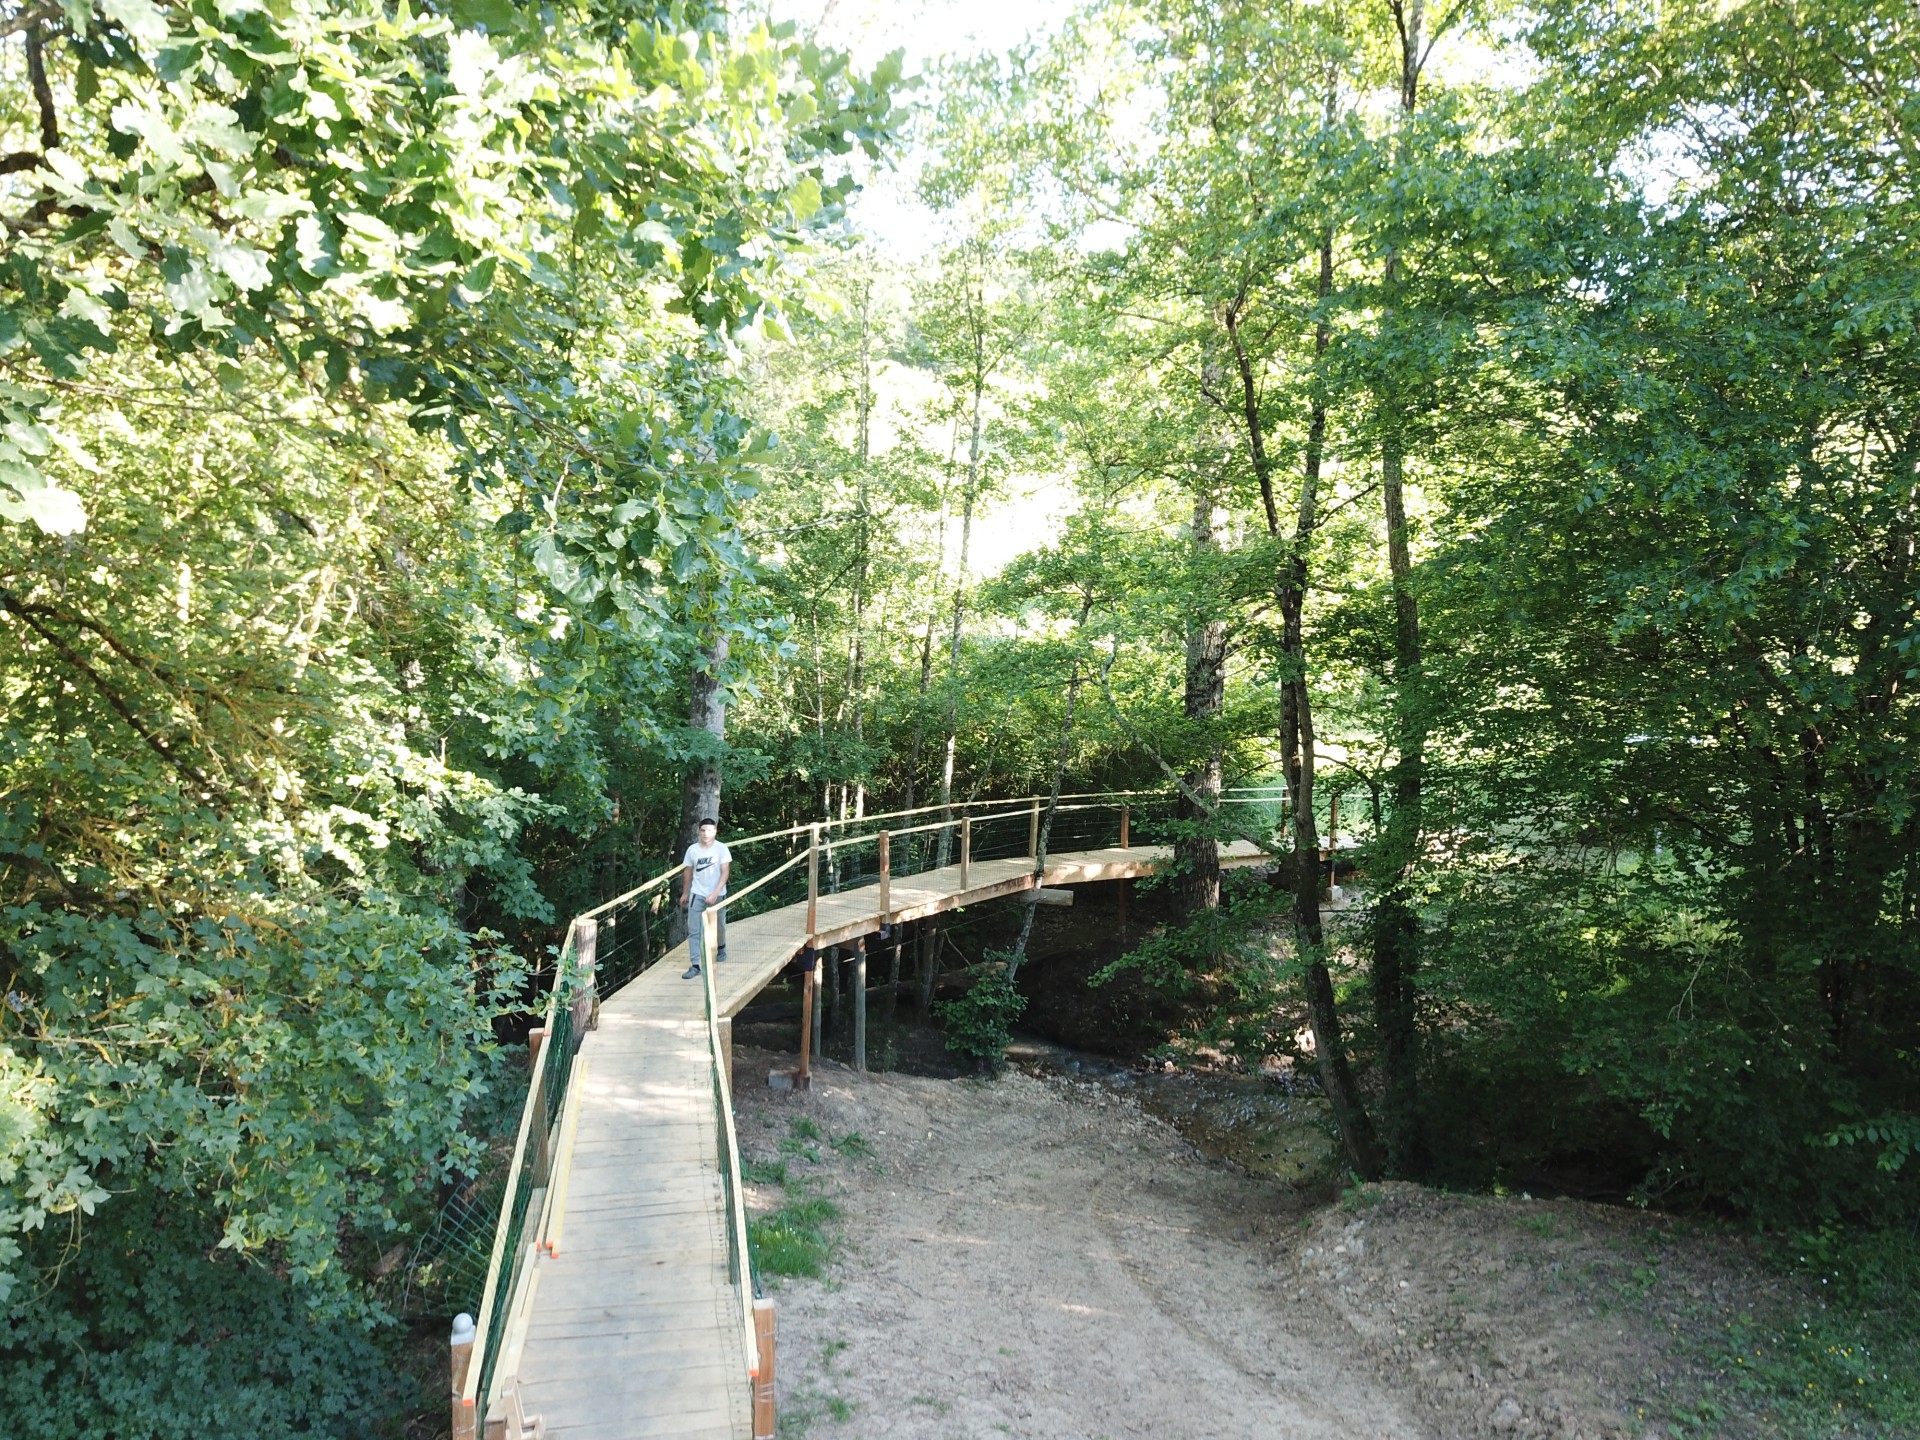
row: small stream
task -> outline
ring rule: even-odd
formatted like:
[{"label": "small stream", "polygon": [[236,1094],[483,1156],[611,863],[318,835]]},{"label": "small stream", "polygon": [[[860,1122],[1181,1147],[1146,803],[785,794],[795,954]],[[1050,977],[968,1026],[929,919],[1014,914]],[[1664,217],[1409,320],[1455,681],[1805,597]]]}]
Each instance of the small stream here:
[{"label": "small stream", "polygon": [[1332,1131],[1329,1107],[1317,1092],[1293,1085],[1287,1075],[1240,1075],[1206,1071],[1140,1069],[1027,1035],[1016,1035],[1007,1052],[1009,1062],[1030,1073],[1062,1075],[1095,1082],[1115,1092],[1135,1097],[1146,1111],[1171,1124],[1204,1155],[1233,1163],[1250,1173],[1306,1188],[1330,1182],[1341,1175],[1338,1149]]}]

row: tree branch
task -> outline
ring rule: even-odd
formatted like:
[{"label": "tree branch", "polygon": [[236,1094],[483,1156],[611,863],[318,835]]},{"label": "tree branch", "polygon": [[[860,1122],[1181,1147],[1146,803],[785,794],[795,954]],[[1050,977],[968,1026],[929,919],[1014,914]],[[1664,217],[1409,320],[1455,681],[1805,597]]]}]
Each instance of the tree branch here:
[{"label": "tree branch", "polygon": [[26,59],[31,88],[38,106],[40,139],[44,151],[50,151],[60,145],[61,140],[56,107],[45,67],[43,41],[39,25],[37,22],[26,34]]},{"label": "tree branch", "polygon": [[34,8],[0,21],[0,40],[21,32],[30,30],[49,20],[56,18],[60,12],[59,5],[50,3]]},{"label": "tree branch", "polygon": [[1103,697],[1116,720],[1131,742],[1138,746],[1168,778],[1176,788],[1200,813],[1221,824],[1230,834],[1252,845],[1263,854],[1276,858],[1285,858],[1287,853],[1226,821],[1217,804],[1212,804],[1195,790],[1134,727],[1117,704],[1110,687],[1110,671],[1117,657],[1117,646],[1110,650],[1100,670],[1100,685]]},{"label": "tree branch", "polygon": [[140,719],[126,700],[76,651],[54,632],[41,623],[11,592],[0,588],[0,608],[15,615],[63,658],[72,667],[86,677],[100,695],[131,730],[172,769],[205,793],[219,788],[195,765],[174,753],[170,746]]}]

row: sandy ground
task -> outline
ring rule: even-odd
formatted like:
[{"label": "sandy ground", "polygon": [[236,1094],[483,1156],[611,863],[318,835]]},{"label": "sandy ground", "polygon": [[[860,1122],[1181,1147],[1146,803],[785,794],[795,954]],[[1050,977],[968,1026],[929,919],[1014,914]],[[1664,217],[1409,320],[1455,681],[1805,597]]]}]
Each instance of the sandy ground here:
[{"label": "sandy ground", "polygon": [[[810,1094],[771,1093],[763,1083],[773,1057],[749,1050],[735,1057],[741,1143],[748,1156],[787,1157],[790,1188],[751,1187],[750,1204],[764,1212],[794,1193],[824,1194],[842,1209],[837,1252],[824,1280],[773,1281],[779,1328],[777,1383],[782,1436],[881,1437],[1148,1437],[1559,1437],[1595,1440],[1666,1434],[1701,1379],[1681,1338],[1755,1303],[1766,1282],[1732,1242],[1674,1234],[1655,1219],[1578,1203],[1443,1196],[1404,1186],[1374,1187],[1331,1205],[1202,1157],[1173,1128],[1095,1082],[1011,1073],[991,1084],[819,1068]],[[823,1132],[818,1142],[794,1137],[803,1116]],[[1748,1433],[1734,1420],[1714,1433]]]}]

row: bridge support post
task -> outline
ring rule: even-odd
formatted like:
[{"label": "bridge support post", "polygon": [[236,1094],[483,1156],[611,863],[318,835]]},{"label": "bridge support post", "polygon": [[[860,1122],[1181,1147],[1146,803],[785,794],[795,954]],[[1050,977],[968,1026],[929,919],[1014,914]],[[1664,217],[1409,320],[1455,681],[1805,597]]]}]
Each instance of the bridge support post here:
[{"label": "bridge support post", "polygon": [[890,918],[890,831],[883,830],[878,833],[877,847],[878,885],[881,923],[886,924]]},{"label": "bridge support post", "polygon": [[800,1051],[799,1066],[795,1076],[795,1089],[802,1090],[810,1089],[810,1068],[813,1019],[818,959],[810,943],[801,953],[804,966],[799,1047]]},{"label": "bridge support post", "polygon": [[898,1010],[898,988],[901,980],[902,960],[905,927],[904,923],[895,923],[891,926],[887,1015],[887,1025],[891,1036],[897,1020]]},{"label": "bridge support post", "polygon": [[960,830],[960,886],[963,892],[969,888],[970,854],[971,846],[971,814],[963,812]]},{"label": "bridge support post", "polygon": [[1028,859],[1033,860],[1038,858],[1038,840],[1040,820],[1040,802],[1036,797],[1032,802],[1030,816]]},{"label": "bridge support post", "polygon": [[757,1356],[757,1370],[754,1378],[752,1412],[752,1433],[755,1440],[772,1440],[775,1435],[775,1409],[774,1402],[776,1333],[774,1301],[760,1297],[754,1301],[753,1314]]},{"label": "bridge support post", "polygon": [[867,946],[865,936],[855,940],[853,975],[854,1041],[854,1066],[857,1071],[867,1071],[866,1039],[867,1021],[867,981],[868,963]]},{"label": "bridge support post", "polygon": [[1119,848],[1125,849],[1130,848],[1130,805],[1123,802],[1120,813],[1120,829]]},{"label": "bridge support post", "polygon": [[808,1021],[811,1031],[811,1043],[814,1054],[823,1054],[824,958],[816,947],[813,956],[813,967],[810,973],[812,982],[809,994],[809,1012]]}]

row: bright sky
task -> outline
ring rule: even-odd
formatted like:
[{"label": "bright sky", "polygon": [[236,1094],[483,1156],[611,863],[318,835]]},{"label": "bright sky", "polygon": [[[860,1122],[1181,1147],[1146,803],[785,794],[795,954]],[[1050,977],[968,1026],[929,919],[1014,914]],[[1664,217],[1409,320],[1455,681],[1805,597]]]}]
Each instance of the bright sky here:
[{"label": "bright sky", "polygon": [[[1074,0],[816,0],[768,0],[773,15],[811,27],[821,43],[849,50],[857,68],[870,68],[895,48],[906,51],[906,74],[918,75],[943,56],[1013,47],[1040,29],[1055,27],[1073,8]],[[974,577],[997,572],[1017,556],[1045,544],[1057,534],[1072,496],[1049,477],[1015,477],[1011,481],[1011,494],[976,516],[969,567]],[[891,258],[909,263],[926,257],[940,245],[940,221],[913,193],[913,178],[922,158],[909,151],[896,168],[872,175],[852,206],[853,222]],[[883,410],[889,400],[903,411],[924,400],[933,388],[928,378],[890,367],[880,380]],[[885,451],[893,416],[877,416],[876,448]],[[949,535],[950,559],[958,535]]]},{"label": "bright sky", "polygon": [[[796,21],[822,43],[849,51],[857,68],[868,69],[896,47],[905,51],[907,76],[921,74],[943,57],[1008,49],[1058,27],[1080,0],[763,0],[775,19]],[[976,517],[970,568],[975,575],[995,573],[1019,555],[1052,541],[1072,503],[1070,492],[1049,476],[1014,476],[1002,501]],[[852,206],[852,220],[889,258],[910,264],[928,257],[942,244],[942,221],[916,197],[912,184],[925,155],[909,150],[896,166],[871,175]],[[1497,54],[1476,41],[1448,42],[1434,54],[1436,70],[1520,82],[1524,68],[1522,57]],[[894,416],[877,416],[876,448],[884,452],[895,423],[934,389],[930,379],[893,367],[881,380],[883,410],[896,407]],[[924,86],[915,96],[924,102],[930,95]]]},{"label": "bright sky", "polygon": [[[921,74],[943,56],[973,54],[1016,46],[1038,31],[1055,28],[1074,8],[1073,0],[874,0],[768,0],[773,14],[814,28],[821,42],[849,50],[857,68],[868,69],[896,48],[905,50],[907,75]],[[938,245],[938,223],[912,193],[912,178],[921,157],[908,153],[897,169],[872,176],[852,207],[856,223],[894,255],[905,260],[924,256]],[[924,85],[914,96],[923,100],[929,94]]]}]

